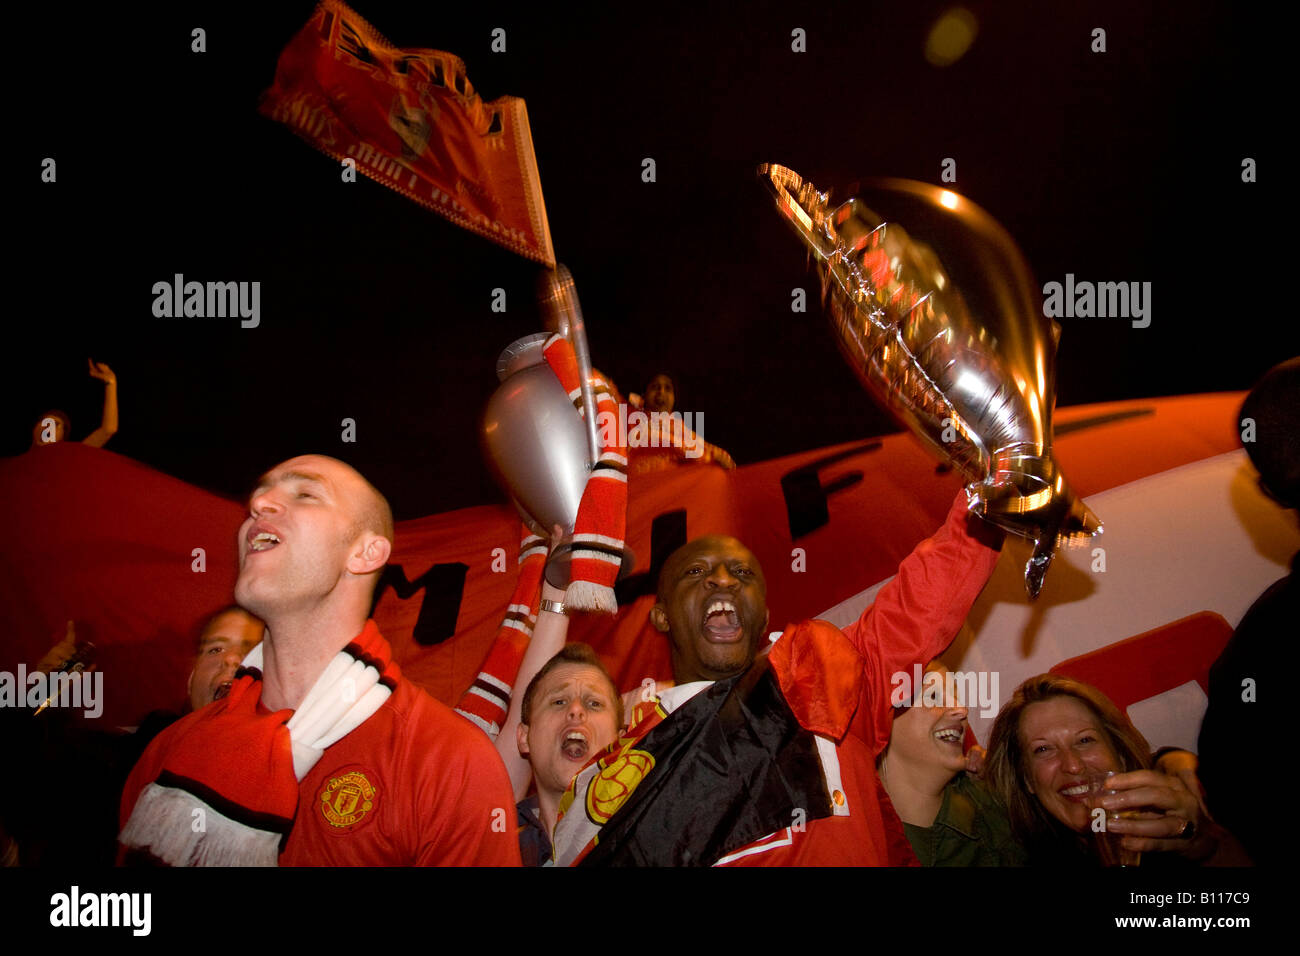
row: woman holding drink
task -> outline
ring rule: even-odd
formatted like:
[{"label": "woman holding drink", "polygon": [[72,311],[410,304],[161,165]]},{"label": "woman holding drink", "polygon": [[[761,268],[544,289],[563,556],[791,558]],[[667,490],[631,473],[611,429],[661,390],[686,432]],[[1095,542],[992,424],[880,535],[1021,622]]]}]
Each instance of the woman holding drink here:
[{"label": "woman holding drink", "polygon": [[1154,769],[1149,745],[1127,718],[1099,689],[1069,678],[1046,674],[1024,681],[998,715],[990,737],[985,778],[1008,808],[1014,832],[1029,851],[1031,864],[1066,865],[1090,862],[1104,866],[1175,861],[1211,865],[1249,865],[1249,861],[1233,837],[1209,818],[1183,773],[1171,774]]}]

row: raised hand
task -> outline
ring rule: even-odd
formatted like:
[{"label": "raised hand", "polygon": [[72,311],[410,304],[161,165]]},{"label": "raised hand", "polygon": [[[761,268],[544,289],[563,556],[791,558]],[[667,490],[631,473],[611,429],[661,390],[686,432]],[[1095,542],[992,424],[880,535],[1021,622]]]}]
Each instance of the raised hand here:
[{"label": "raised hand", "polygon": [[91,377],[98,379],[112,385],[116,384],[116,375],[106,363],[97,363],[92,359],[88,359],[89,373]]}]

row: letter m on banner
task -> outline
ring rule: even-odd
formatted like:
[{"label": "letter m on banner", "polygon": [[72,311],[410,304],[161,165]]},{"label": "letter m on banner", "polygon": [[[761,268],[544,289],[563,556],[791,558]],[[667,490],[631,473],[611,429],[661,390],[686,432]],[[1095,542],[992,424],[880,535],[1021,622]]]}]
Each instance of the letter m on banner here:
[{"label": "letter m on banner", "polygon": [[521,98],[504,96],[486,104],[476,95],[460,58],[437,49],[397,49],[363,19],[339,0],[323,0],[279,57],[274,85],[264,94],[259,110],[333,158],[355,160],[357,170],[455,223],[517,253],[553,268],[555,262],[525,104]]}]

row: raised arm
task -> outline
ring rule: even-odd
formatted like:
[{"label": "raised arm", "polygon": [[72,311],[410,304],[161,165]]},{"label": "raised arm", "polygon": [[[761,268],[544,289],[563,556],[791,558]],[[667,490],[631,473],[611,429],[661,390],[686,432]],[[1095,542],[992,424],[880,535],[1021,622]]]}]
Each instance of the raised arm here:
[{"label": "raised arm", "polygon": [[[552,610],[540,609],[532,637],[520,665],[506,718],[495,741],[496,750],[507,768],[516,803],[527,795],[532,779],[531,766],[526,756],[520,755],[516,729],[521,721],[522,698],[528,685],[546,662],[563,648],[567,638],[568,615]],[[543,581],[541,596],[543,604],[548,601],[562,604],[566,592]]]},{"label": "raised arm", "polygon": [[89,374],[105,383],[105,390],[101,425],[85,439],[83,443],[95,447],[103,447],[106,443],[118,430],[118,410],[115,374],[106,363],[97,363],[88,358]]},{"label": "raised arm", "polygon": [[728,452],[718,446],[705,442],[705,461],[719,466],[727,470],[732,470],[736,468],[736,464]]},{"label": "raised arm", "polygon": [[[518,753],[516,728],[520,721],[521,700],[527,685],[546,662],[565,645],[569,619],[562,613],[536,610],[542,601],[564,602],[565,590],[554,587],[544,580],[545,539],[527,533],[521,542],[520,575],[503,621],[474,683],[461,698],[456,711],[488,734],[507,769],[517,802],[526,795],[531,781],[531,769],[527,759]],[[552,531],[550,550],[554,551],[562,539],[563,529],[557,526]]]},{"label": "raised arm", "polygon": [[1001,541],[1000,532],[967,513],[965,491],[959,493],[940,531],[919,544],[900,565],[898,573],[880,592],[858,621],[843,630],[865,662],[864,693],[872,703],[871,713],[860,714],[853,727],[868,737],[868,742],[878,753],[888,742],[889,722],[883,718],[888,708],[891,677],[900,671],[910,673],[915,662],[923,667],[950,643],[992,573],[998,559]]}]

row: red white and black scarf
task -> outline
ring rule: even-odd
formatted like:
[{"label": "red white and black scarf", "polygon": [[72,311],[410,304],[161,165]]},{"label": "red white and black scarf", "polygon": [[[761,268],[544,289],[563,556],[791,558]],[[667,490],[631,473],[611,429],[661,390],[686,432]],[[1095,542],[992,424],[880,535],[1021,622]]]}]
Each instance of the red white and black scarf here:
[{"label": "red white and black scarf", "polygon": [[519,576],[506,613],[477,677],[456,707],[457,712],[474,723],[495,740],[507,717],[515,682],[535,625],[540,597],[542,575],[547,557],[547,542],[522,525],[519,558]]},{"label": "red white and black scarf", "polygon": [[253,650],[245,660],[228,695],[198,712],[183,725],[164,756],[162,770],[141,794],[119,838],[129,857],[144,853],[155,862],[175,866],[276,866],[280,850],[291,831],[298,804],[300,782],[328,748],[371,717],[395,690],[400,672],[374,622],[368,620],[361,634],[333,659],[296,710],[269,712],[259,706],[262,687],[262,644]]},{"label": "red white and black scarf", "polygon": [[[618,609],[613,587],[620,569],[624,547],[627,491],[627,450],[618,429],[598,426],[597,433],[602,445],[598,460],[589,475],[580,504],[573,533],[571,582],[566,592],[565,603],[577,609],[615,614]],[[557,334],[549,339],[544,349],[545,359],[581,415],[585,414],[581,398],[581,379],[574,351],[568,340]],[[599,422],[609,423],[618,421],[618,411],[611,389],[598,377],[594,382]]]}]

